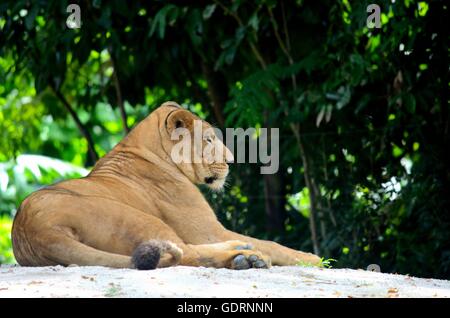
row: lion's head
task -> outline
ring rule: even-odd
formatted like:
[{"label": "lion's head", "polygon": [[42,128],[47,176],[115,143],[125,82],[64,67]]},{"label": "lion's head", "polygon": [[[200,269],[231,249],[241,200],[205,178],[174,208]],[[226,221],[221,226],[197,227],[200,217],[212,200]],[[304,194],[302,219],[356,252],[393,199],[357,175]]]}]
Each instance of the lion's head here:
[{"label": "lion's head", "polygon": [[153,115],[158,117],[161,141],[167,160],[171,160],[185,176],[195,184],[206,184],[210,189],[218,190],[222,188],[224,184],[229,171],[228,163],[234,160],[232,153],[223,143],[216,133],[213,127],[207,122],[203,120],[174,102],[166,102],[153,112]]}]

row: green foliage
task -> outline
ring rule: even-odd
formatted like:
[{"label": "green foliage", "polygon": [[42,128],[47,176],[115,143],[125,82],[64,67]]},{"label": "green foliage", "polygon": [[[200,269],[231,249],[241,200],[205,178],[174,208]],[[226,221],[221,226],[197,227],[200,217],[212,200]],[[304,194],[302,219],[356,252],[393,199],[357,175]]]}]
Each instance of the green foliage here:
[{"label": "green foliage", "polygon": [[[89,143],[66,104],[56,92],[61,92],[91,139],[97,154],[104,155],[124,136],[121,104],[127,116],[126,123],[131,127],[162,101],[176,100],[205,119],[221,127],[280,127],[280,171],[269,179],[260,175],[258,164],[232,165],[230,186],[223,194],[204,191],[222,222],[231,229],[266,239],[273,239],[295,248],[312,251],[314,244],[309,220],[314,212],[318,248],[324,259],[339,259],[338,266],[365,268],[370,264],[379,264],[383,272],[399,272],[425,276],[450,277],[449,166],[445,151],[449,144],[448,73],[448,30],[444,28],[448,7],[445,1],[380,1],[382,28],[370,30],[366,25],[368,1],[216,1],[188,6],[170,1],[96,2],[90,6],[82,4],[82,28],[72,30],[65,28],[67,2],[18,0],[0,3],[0,161],[9,181],[6,187],[0,183],[0,212],[13,215],[23,197],[40,186],[68,176],[49,171],[38,177],[27,170],[14,172],[15,158],[27,152],[62,159],[75,165],[90,167],[94,163],[88,152]],[[308,175],[315,185],[307,185]]]},{"label": "green foliage", "polygon": [[29,150],[36,150],[41,144],[39,139],[34,137],[39,134],[41,118],[43,115],[44,108],[40,100],[35,98],[36,93],[33,85],[33,81],[29,74],[24,72],[17,76],[12,73],[7,71],[15,68],[14,61],[10,56],[4,58],[0,57],[0,148],[0,161],[5,161],[10,158],[14,157],[26,149]]},{"label": "green foliage", "polygon": [[0,217],[0,264],[7,263],[14,263],[14,258],[12,250],[11,238],[10,236],[12,225],[12,221],[10,217],[4,215]]},{"label": "green foliage", "polygon": [[87,174],[87,170],[64,162],[43,156],[29,155],[21,155],[14,161],[0,163],[0,215],[9,215],[13,216],[16,212],[17,208],[24,199],[31,193],[46,185],[52,184],[59,181],[72,178],[78,178]]}]

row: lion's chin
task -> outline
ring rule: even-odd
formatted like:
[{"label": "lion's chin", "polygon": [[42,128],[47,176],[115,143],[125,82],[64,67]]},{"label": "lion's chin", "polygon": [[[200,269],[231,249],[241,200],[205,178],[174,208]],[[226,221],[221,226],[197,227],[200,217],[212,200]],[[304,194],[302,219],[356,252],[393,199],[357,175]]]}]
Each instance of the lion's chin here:
[{"label": "lion's chin", "polygon": [[211,189],[215,191],[219,191],[223,189],[225,182],[226,178],[211,177],[209,178],[205,178],[205,182],[207,186]]}]

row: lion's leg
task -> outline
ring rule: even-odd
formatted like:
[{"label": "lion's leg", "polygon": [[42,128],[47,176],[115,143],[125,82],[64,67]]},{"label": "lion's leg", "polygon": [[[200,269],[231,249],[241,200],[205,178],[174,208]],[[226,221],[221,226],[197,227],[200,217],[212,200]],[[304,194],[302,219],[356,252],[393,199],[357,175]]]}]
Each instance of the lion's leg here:
[{"label": "lion's leg", "polygon": [[320,257],[310,253],[301,252],[281,245],[275,242],[257,239],[230,231],[226,230],[224,234],[224,239],[231,240],[239,240],[250,243],[253,245],[255,249],[267,255],[271,258],[273,265],[283,266],[300,264],[304,264],[319,265],[321,261]]},{"label": "lion's leg", "polygon": [[[301,264],[321,265],[321,259],[316,255],[295,250],[271,241],[261,240],[233,232],[226,229],[216,220],[211,220],[211,218],[201,223],[197,223],[197,226],[202,230],[200,231],[193,227],[189,230],[186,230],[182,233],[180,233],[182,239],[195,241],[189,243],[201,244],[227,242],[225,241],[235,240],[252,244],[255,250],[259,251],[270,258],[273,265],[283,266]],[[191,238],[185,234],[193,231],[196,231],[196,236]]]},{"label": "lion's leg", "polygon": [[132,268],[131,257],[123,255],[111,253],[99,250],[84,244],[73,238],[62,230],[48,230],[38,241],[44,242],[40,246],[40,258],[48,261],[48,264],[35,264],[38,265],[57,265],[55,264],[65,265],[76,264],[80,266],[104,266],[118,268]]}]

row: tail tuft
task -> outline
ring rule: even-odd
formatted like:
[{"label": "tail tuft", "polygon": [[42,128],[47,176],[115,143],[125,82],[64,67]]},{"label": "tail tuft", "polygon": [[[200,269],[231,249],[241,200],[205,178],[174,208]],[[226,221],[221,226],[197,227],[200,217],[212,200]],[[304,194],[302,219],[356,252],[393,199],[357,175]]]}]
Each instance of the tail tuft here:
[{"label": "tail tuft", "polygon": [[141,270],[148,270],[155,269],[160,261],[162,248],[161,246],[161,242],[156,240],[152,240],[140,244],[134,251],[132,255],[132,262],[135,268]]},{"label": "tail tuft", "polygon": [[151,241],[144,242],[137,246],[132,255],[132,263],[136,269],[143,270],[147,270],[154,269],[158,267],[165,267],[177,265],[181,260],[183,253],[183,251],[174,244],[168,241],[150,240]]}]

